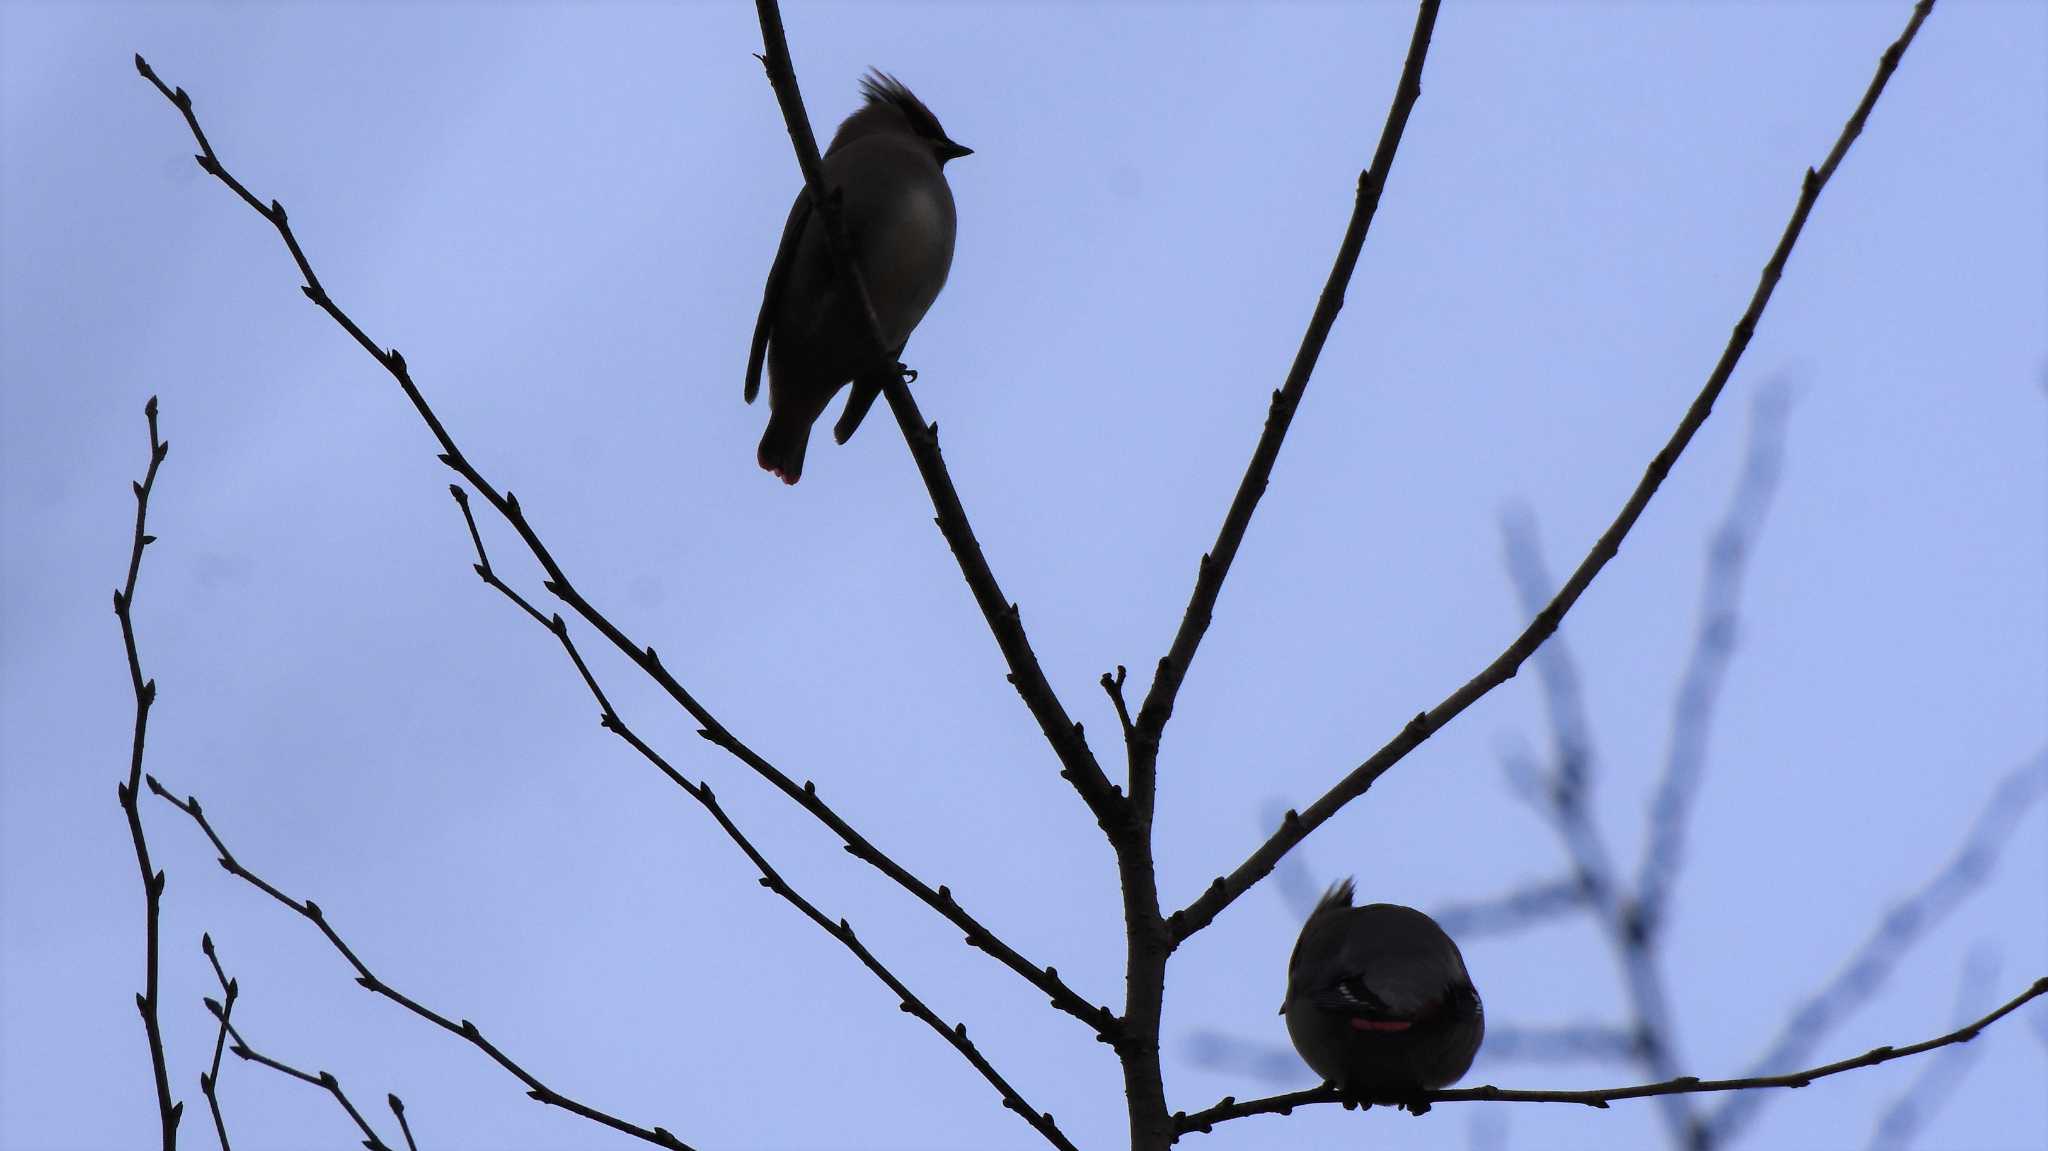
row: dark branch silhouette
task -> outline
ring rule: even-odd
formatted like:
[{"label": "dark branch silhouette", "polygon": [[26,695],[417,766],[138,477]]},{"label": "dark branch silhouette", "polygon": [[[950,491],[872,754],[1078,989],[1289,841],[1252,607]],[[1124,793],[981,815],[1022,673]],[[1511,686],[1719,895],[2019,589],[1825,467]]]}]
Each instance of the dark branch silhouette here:
[{"label": "dark branch silhouette", "polygon": [[155,794],[190,817],[211,844],[222,868],[312,923],[355,972],[355,980],[361,987],[406,1009],[414,1015],[460,1037],[479,1049],[528,1087],[528,1097],[672,1151],[693,1151],[689,1146],[661,1127],[646,1127],[624,1120],[553,1090],[490,1042],[475,1024],[467,1019],[455,1020],[420,1003],[379,978],[344,940],[315,901],[295,899],[242,864],[214,829],[196,796],[179,799],[152,776],[145,776],[148,787]]},{"label": "dark branch silhouette", "polygon": [[202,1093],[207,1102],[222,1151],[232,1151],[218,1097],[218,1085],[222,1058],[229,1034],[230,1018],[239,994],[238,983],[227,976],[218,959],[210,934],[202,934],[202,948],[215,974],[222,993],[219,1001],[207,1000],[209,1008],[216,1016],[218,1027],[209,1069],[199,1077]]},{"label": "dark branch silhouette", "polygon": [[[884,391],[933,502],[939,526],[1010,669],[1009,678],[1061,762],[1063,771],[1112,841],[1129,833],[1131,814],[1121,793],[1107,778],[1086,741],[1082,726],[1071,719],[1042,669],[1024,631],[1018,606],[1004,595],[973,531],[940,454],[936,424],[926,424],[902,375],[883,370]],[[853,263],[838,200],[826,183],[820,155],[793,68],[778,4],[773,0],[757,0],[756,7],[765,47],[760,57],[782,112],[813,207],[822,223],[836,270],[851,287],[851,298],[863,315],[868,356],[877,369],[889,369],[891,362],[861,269]]]},{"label": "dark branch silhouette", "polygon": [[[224,991],[224,999],[205,998],[206,1006],[218,1021],[221,1032],[235,1040],[229,1050],[242,1059],[271,1069],[293,1079],[321,1088],[330,1094],[363,1136],[363,1145],[371,1151],[392,1151],[345,1093],[337,1077],[327,1071],[309,1072],[254,1050],[231,1020],[230,1011],[238,992],[238,983],[227,977],[216,956],[209,937],[206,941],[206,952]],[[403,1112],[396,1095],[388,1097],[395,1111]],[[221,1127],[222,1145],[226,1147],[225,1129]],[[213,1075],[217,1078],[218,1054],[216,1054],[216,1069]],[[211,1103],[213,1096],[210,1090],[207,1095]],[[215,1118],[219,1124],[219,1115],[216,1107]]]},{"label": "dark branch silhouette", "polygon": [[[1122,888],[1126,941],[1126,1002],[1115,1047],[1122,1064],[1133,1148],[1159,1148],[1171,1141],[1157,1042],[1166,965],[1172,947],[1159,910],[1148,803],[1133,803],[1109,782],[1088,746],[1081,725],[1072,721],[1046,678],[1025,635],[1017,605],[1006,600],[972,530],[940,454],[935,423],[927,426],[902,376],[883,371],[885,395],[932,500],[939,527],[1010,669],[1010,678],[1062,765],[1062,774],[1077,791],[1110,841]],[[756,0],[765,53],[760,57],[781,109],[813,207],[823,224],[837,272],[846,280],[864,316],[868,349],[877,369],[888,364],[880,329],[860,269],[852,260],[837,199],[825,183],[821,161],[792,64],[776,0]],[[1136,790],[1140,776],[1134,749],[1131,780]],[[1120,701],[1121,682],[1111,681],[1112,698]],[[1434,14],[1433,0],[1425,0],[1425,14]]]},{"label": "dark branch silhouette", "polygon": [[1436,3],[1422,4],[1396,92],[1369,166],[1359,176],[1356,204],[1335,261],[1282,387],[1273,393],[1264,429],[1211,549],[1201,557],[1194,589],[1167,654],[1162,657],[1137,719],[1137,738],[1132,755],[1134,796],[1144,796],[1141,805],[1149,818],[1159,742],[1179,691],[1212,618],[1214,606],[1261,497],[1324,346],[1345,300],[1346,292],[1376,213],[1413,107],[1421,95],[1421,76],[1437,14]]},{"label": "dark branch silhouette", "polygon": [[[267,207],[221,163],[200,126],[186,91],[168,87],[139,54],[135,59],[137,70],[179,109],[202,151],[196,158],[202,168],[222,182],[272,224],[290,252],[305,282],[303,291],[377,360],[396,380],[441,447],[440,460],[466,480],[514,530],[545,574],[544,587],[614,645],[701,725],[699,734],[750,768],[839,836],[849,854],[876,868],[965,932],[968,942],[995,957],[1048,995],[1055,1006],[1081,1020],[1103,1036],[1114,1037],[1116,1024],[1112,1013],[1073,991],[1058,978],[1054,967],[1035,964],[1021,956],[960,906],[947,887],[927,885],[878,848],[820,798],[812,782],[797,783],[740,740],[687,691],[661,661],[654,648],[639,644],[578,591],[525,516],[515,495],[492,486],[460,450],[411,377],[402,355],[381,350],[326,292],[292,230],[285,210],[275,200]],[[472,520],[471,539],[482,546]]]},{"label": "dark branch silhouette", "polygon": [[[1478,1101],[1568,1103],[1604,1109],[1617,1100],[1673,1095],[1748,1091],[1761,1088],[1800,1088],[1827,1077],[1971,1041],[1987,1027],[2048,991],[2048,978],[2042,978],[1992,1012],[1949,1033],[1903,1047],[1880,1046],[1855,1057],[1784,1074],[1719,1080],[1679,1077],[1664,1082],[1579,1091],[1510,1090],[1487,1086],[1427,1092],[1421,1097],[1430,1104]],[[1263,1114],[1288,1114],[1297,1107],[1333,1103],[1355,1106],[1359,1105],[1328,1086],[1241,1102],[1227,1098],[1208,1110],[1175,1116],[1176,1133],[1207,1132],[1221,1122]]]},{"label": "dark branch silhouette", "polygon": [[[256,1053],[231,1023],[232,1012],[239,996],[239,983],[225,973],[210,934],[202,934],[202,947],[221,989],[221,998],[206,997],[204,1003],[219,1025],[209,1070],[201,1074],[201,1089],[208,1103],[222,1151],[232,1151],[218,1099],[218,1086],[222,1057],[231,1035],[235,1040],[234,1053],[239,1057],[279,1071],[291,1077],[327,1089],[366,1137],[365,1145],[372,1148],[385,1147],[377,1134],[348,1099],[336,1079],[324,1072],[310,1074]],[[404,1114],[404,1104],[397,1094],[387,1094],[387,1103],[398,1123],[408,1151],[419,1151]]]},{"label": "dark branch silhouette", "polygon": [[407,1147],[408,1151],[418,1151],[418,1146],[410,1129],[403,1101],[395,1094],[388,1094],[387,1104],[394,1114]]},{"label": "dark branch silhouette", "polygon": [[[1559,750],[1550,772],[1512,760],[1517,789],[1553,818],[1571,855],[1572,873],[1451,911],[1465,931],[1507,930],[1586,908],[1606,926],[1625,960],[1637,1025],[1624,1031],[1601,1024],[1498,1030],[1496,1051],[1611,1058],[1624,1049],[1663,1081],[1588,1092],[1515,1092],[1488,1087],[1432,1093],[1429,1101],[1500,1100],[1565,1101],[1603,1107],[1616,1098],[1663,1097],[1694,1144],[1709,1140],[1684,1097],[1701,1092],[1789,1085],[1960,1042],[2048,987],[2047,980],[1978,1023],[1939,1039],[1800,1072],[1707,1082],[1676,1074],[1663,989],[1649,951],[1683,858],[1683,837],[1733,629],[1735,594],[1750,531],[1724,527],[1710,562],[1708,598],[1653,819],[1653,834],[1633,887],[1625,892],[1584,802],[1591,751],[1568,658],[1547,641],[1619,547],[1716,403],[1752,337],[1815,202],[1846,154],[1933,4],[1920,0],[1819,169],[1809,169],[1793,212],[1727,345],[1702,388],[1609,527],[1506,651],[1299,813],[1287,811],[1268,840],[1179,913],[1161,914],[1152,837],[1160,741],[1361,254],[1419,90],[1438,5],[1422,0],[1396,91],[1332,270],[1215,542],[1203,559],[1182,621],[1135,714],[1125,696],[1125,669],[1100,677],[1125,741],[1126,788],[1111,781],[1048,679],[968,520],[936,440],[908,388],[912,373],[881,372],[891,408],[930,497],[940,530],[1007,664],[1010,680],[1110,844],[1123,894],[1127,994],[1122,1015],[1095,1004],[997,938],[943,887],[927,884],[871,844],[818,797],[815,786],[784,774],[717,721],[649,647],[635,640],[578,591],[512,495],[487,481],[428,404],[399,352],[378,346],[326,293],[277,201],[262,202],[220,164],[183,90],[167,87],[138,55],[135,66],[180,111],[200,149],[198,163],[274,226],[304,281],[303,292],[391,374],[437,442],[477,556],[477,575],[555,637],[613,732],[696,801],[760,872],[760,881],[852,952],[916,1016],[946,1039],[1054,1147],[1072,1147],[1050,1116],[1031,1107],[968,1041],[964,1025],[948,1026],[877,959],[844,919],[832,919],[789,886],[727,815],[708,783],[689,780],[620,717],[577,646],[565,615],[541,610],[493,570],[469,498],[471,488],[513,529],[540,570],[544,589],[631,661],[699,725],[699,732],[833,831],[849,853],[881,871],[1116,1049],[1122,1066],[1133,1151],[1158,1151],[1184,1133],[1235,1118],[1342,1099],[1328,1088],[1213,1108],[1193,1116],[1169,1114],[1158,1055],[1166,964],[1176,948],[1277,867],[1298,843],[1454,717],[1537,658]],[[141,772],[142,722],[154,686],[142,681],[123,596],[117,596],[139,699],[135,759],[124,795],[150,900],[150,991],[144,1002],[169,1134],[175,1123],[155,1028],[156,906],[163,876],[150,870],[134,800],[141,780],[192,818],[212,842],[225,868],[314,923],[356,972],[359,984],[470,1042],[527,1085],[531,1097],[662,1147],[686,1146],[663,1128],[638,1126],[554,1092],[489,1043],[469,1021],[455,1022],[382,984],[310,901],[295,900],[238,864],[192,798],[178,800]],[[835,188],[827,187],[775,0],[757,0],[765,67],[829,248],[865,322],[874,368],[891,368],[860,270],[851,260]],[[310,1076],[251,1052],[231,1024],[232,983],[215,967],[227,993],[216,1014],[238,1053],[327,1088],[381,1147],[329,1075]],[[1770,491],[1767,475],[1730,516],[1757,518]],[[219,1070],[201,1078],[226,1147],[213,1091]],[[1293,890],[1302,870],[1292,866],[1278,886]],[[145,539],[138,515],[136,563]]]},{"label": "dark branch silhouette", "polygon": [[141,785],[148,719],[156,694],[155,680],[144,677],[132,617],[144,549],[157,538],[146,532],[148,506],[158,471],[168,452],[168,443],[159,437],[157,397],[151,396],[144,408],[150,440],[150,460],[143,480],[131,484],[136,500],[136,515],[125,583],[113,593],[113,604],[120,626],[135,703],[129,771],[116,790],[130,833],[145,896],[145,989],[134,998],[144,1025],[153,1072],[163,1151],[175,1149],[183,1105],[172,1096],[159,1015],[161,899],[166,881],[164,873],[153,866],[139,810],[138,793]]},{"label": "dark branch silhouette", "polygon": [[[443,448],[439,459],[468,481],[514,530],[547,574],[545,589],[570,606],[701,724],[698,734],[744,763],[840,837],[848,853],[874,867],[965,932],[965,938],[1045,992],[1054,1005],[1113,1042],[1119,1025],[1109,1009],[1093,1004],[1061,981],[1056,967],[1031,963],[961,906],[946,885],[929,886],[871,842],[820,798],[812,781],[798,782],[775,768],[710,714],[668,671],[653,648],[641,646],[575,589],[510,492],[500,493],[464,456],[412,378],[401,355],[381,350],[320,284],[282,206],[272,200],[267,207],[219,161],[183,88],[168,88],[139,54],[134,67],[175,105],[200,145],[199,164],[273,224],[305,277],[305,293],[392,375]],[[471,538],[481,550],[481,540],[471,519]]]},{"label": "dark branch silhouette", "polygon": [[[1556,636],[1535,657],[1552,743],[1549,763],[1539,764],[1524,750],[1510,750],[1502,762],[1513,790],[1557,831],[1573,868],[1567,876],[1531,882],[1500,896],[1434,909],[1440,925],[1458,937],[1515,931],[1583,911],[1599,922],[1620,963],[1631,1008],[1628,1026],[1525,1027],[1492,1025],[1481,1058],[1487,1064],[1515,1061],[1613,1060],[1636,1064],[1661,1080],[1679,1079],[1660,954],[1662,914],[1638,912],[1646,899],[1620,881],[1590,807],[1597,757],[1577,665],[1563,636]],[[1682,853],[1672,841],[1684,835],[1714,719],[1712,705],[1732,655],[1743,571],[1767,516],[1783,455],[1788,392],[1782,383],[1761,388],[1752,405],[1749,443],[1728,509],[1710,538],[1694,645],[1685,666],[1673,719],[1673,758],[1649,812],[1645,859],[1661,859],[1658,902],[1668,903]],[[1792,1015],[1768,1055],[1749,1067],[1749,1076],[1767,1076],[1801,1062],[1837,1022],[1875,992],[1908,947],[1931,930],[1989,875],[2005,842],[2048,786],[2048,750],[2008,772],[1951,858],[1922,888],[1895,907],[1837,977]],[[1191,1037],[1187,1054],[1197,1065],[1272,1082],[1299,1081],[1304,1069],[1290,1048],[1200,1030]],[[1685,1094],[1662,1095],[1674,1144],[1698,1148],[1724,1145],[1773,1094],[1730,1094],[1721,1113],[1702,1118]],[[1515,514],[1503,523],[1510,582],[1529,611],[1541,605],[1553,586],[1528,516]],[[1279,893],[1304,914],[1301,896],[1318,890],[1297,852],[1289,854],[1277,875]],[[1902,1099],[1895,1111],[1926,1105]],[[1669,783],[1679,771],[1689,778],[1676,788]]]},{"label": "dark branch silhouette", "polygon": [[[1483,1067],[1506,1063],[1623,1062],[1631,1060],[1636,1042],[1628,1029],[1604,1024],[1522,1025],[1490,1023],[1475,1065]],[[1238,1074],[1269,1083],[1301,1082],[1307,1071],[1300,1056],[1289,1046],[1251,1041],[1216,1030],[1200,1029],[1190,1035],[1184,1052],[1192,1063],[1207,1070]]]},{"label": "dark branch silhouette", "polygon": [[[1072,1151],[1072,1146],[1058,1129],[1050,1114],[1037,1111],[998,1073],[968,1038],[965,1024],[949,1026],[863,945],[845,918],[834,921],[791,887],[722,809],[708,783],[690,781],[628,726],[613,706],[580,653],[560,615],[545,615],[494,574],[465,495],[458,485],[450,488],[478,551],[477,574],[556,638],[601,710],[600,724],[621,738],[665,776],[701,804],[760,873],[760,883],[782,897],[847,948],[897,996],[902,1010],[919,1018],[959,1051],[997,1090],[1005,1107],[1019,1114],[1056,1147]],[[972,933],[968,941],[986,949],[993,944],[976,941]],[[1045,975],[1057,983],[1057,974],[1049,969]]]},{"label": "dark branch silhouette", "polygon": [[1820,167],[1807,170],[1795,208],[1746,308],[1708,380],[1611,525],[1555,595],[1505,651],[1475,677],[1430,710],[1417,715],[1396,736],[1299,815],[1283,820],[1278,830],[1229,875],[1216,879],[1205,893],[1171,919],[1176,938],[1185,938],[1200,930],[1273,868],[1278,859],[1352,800],[1361,795],[1392,766],[1480,698],[1515,675],[1521,665],[1553,633],[1602,568],[1612,558],[1687,445],[1706,420],[1751,339],[1816,200],[1860,132],[1892,73],[1932,8],[1934,0],[1920,0],[1900,37],[1883,54],[1871,83]]}]

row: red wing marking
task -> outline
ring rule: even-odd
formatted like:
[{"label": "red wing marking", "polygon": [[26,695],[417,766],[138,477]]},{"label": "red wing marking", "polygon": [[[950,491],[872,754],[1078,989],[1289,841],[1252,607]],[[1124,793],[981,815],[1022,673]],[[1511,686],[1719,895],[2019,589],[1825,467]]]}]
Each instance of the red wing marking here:
[{"label": "red wing marking", "polygon": [[1398,1020],[1372,1020],[1360,1018],[1353,1018],[1348,1021],[1352,1029],[1363,1031],[1382,1031],[1395,1032],[1407,1030],[1413,1025],[1410,1021]]}]

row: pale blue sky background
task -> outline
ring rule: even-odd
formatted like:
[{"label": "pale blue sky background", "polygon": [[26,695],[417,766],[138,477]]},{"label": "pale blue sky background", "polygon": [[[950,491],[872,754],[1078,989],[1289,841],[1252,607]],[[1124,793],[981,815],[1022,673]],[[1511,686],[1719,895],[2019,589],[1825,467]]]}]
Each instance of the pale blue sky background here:
[{"label": "pale blue sky background", "polygon": [[[468,453],[521,499],[578,581],[759,751],[820,790],[873,839],[1097,1000],[1122,1001],[1111,857],[1018,703],[886,416],[843,449],[821,440],[795,490],[753,467],[763,410],[739,403],[747,336],[797,172],[760,66],[751,6],[19,5],[0,16],[0,1145],[19,1149],[142,1147],[154,1132],[139,1025],[140,893],[116,804],[132,708],[108,597],[124,563],[149,393],[170,441],[138,611],[146,667],[160,682],[149,768],[205,803],[244,861],[326,911],[385,979],[485,1032],[558,1088],[707,1148],[1034,1147],[1036,1137],[838,946],[767,894],[704,814],[608,734],[553,642],[480,584],[429,439],[388,378],[302,297],[275,235],[195,166],[178,116],[131,68],[136,50],[192,94],[223,159],[262,196],[282,198],[329,289],[381,342],[397,345]],[[1495,654],[1523,622],[1502,571],[1499,514],[1528,505],[1561,572],[1605,525],[1712,365],[1792,204],[1906,16],[1906,4],[1452,4],[1443,12],[1416,113],[1357,278],[1167,738],[1159,819],[1163,898],[1179,907],[1255,846],[1269,801],[1305,802]],[[2048,152],[2048,8],[1946,2],[1930,21],[1816,214],[1723,405],[1568,625],[1604,755],[1597,805],[1619,855],[1633,860],[1692,629],[1705,540],[1737,475],[1749,398],[1778,375],[1796,391],[1782,490],[1756,556],[1670,939],[1682,1067],[1737,1074],[1896,900],[1946,860],[2001,775],[2048,744]],[[909,351],[973,522],[1067,704],[1109,751],[1115,724],[1093,679],[1121,661],[1141,680],[1165,646],[1333,255],[1407,43],[1411,6],[1048,5],[790,6],[789,34],[818,130],[829,133],[869,64],[900,74],[978,154],[950,169],[963,223],[952,281]],[[628,1147],[631,1143],[535,1103],[470,1048],[362,992],[312,929],[220,872],[182,816],[146,809],[168,887],[165,1021],[189,1139],[209,1143],[196,1077],[211,1039],[202,929],[241,980],[248,1038],[277,1057],[334,1070],[366,1104],[399,1091],[426,1147]],[[632,722],[720,795],[796,885],[863,937],[1086,1147],[1121,1139],[1121,1096],[1111,1055],[708,744],[607,655],[595,664]],[[1555,838],[1501,786],[1499,748],[1546,735],[1533,676],[1478,705],[1305,845],[1317,876],[1355,872],[1370,897],[1439,907],[1556,873]],[[2048,816],[2034,808],[1988,880],[1819,1051],[1826,1059],[1945,1031],[1967,954],[1997,956],[1999,1000],[2048,971]],[[1186,1043],[1204,1028],[1273,1043],[1294,913],[1261,890],[1176,956],[1168,989],[1169,1097],[1181,1109],[1281,1087],[1196,1066]],[[1516,1147],[1645,1146],[1662,1137],[1653,1106],[1442,1108],[1423,1119],[1325,1109],[1233,1124],[1186,1147],[1465,1146],[1477,1128]],[[1582,922],[1466,947],[1496,1024],[1610,1020],[1622,1003],[1605,946]],[[2037,1147],[2048,1133],[2048,1041],[2023,1018],[1996,1029],[1922,1146]],[[1746,1147],[1857,1147],[1918,1069],[1902,1063],[1774,1098]],[[238,1147],[355,1145],[332,1103],[257,1067],[231,1065],[222,1086]],[[1631,1081],[1622,1067],[1490,1064],[1469,1081],[1560,1088]],[[535,596],[534,572],[495,531],[499,566]]]}]

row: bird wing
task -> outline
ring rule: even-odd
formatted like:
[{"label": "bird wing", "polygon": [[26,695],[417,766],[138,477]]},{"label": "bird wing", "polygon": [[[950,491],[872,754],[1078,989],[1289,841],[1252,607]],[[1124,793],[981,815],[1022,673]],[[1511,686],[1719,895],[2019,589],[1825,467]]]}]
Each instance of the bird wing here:
[{"label": "bird wing", "polygon": [[1331,1014],[1347,1017],[1354,1031],[1404,1031],[1414,1026],[1428,1026],[1445,1019],[1479,1015],[1483,1012],[1476,990],[1462,980],[1431,989],[1411,988],[1405,996],[1383,986],[1379,991],[1368,985],[1364,976],[1353,976],[1310,993],[1308,998],[1316,1007]]},{"label": "bird wing", "polygon": [[758,394],[761,374],[781,291],[786,280],[812,209],[808,191],[800,191],[792,207],[767,279],[761,308],[753,335],[745,381],[744,398],[747,403],[752,403]]},{"label": "bird wing", "polygon": [[1367,984],[1363,977],[1355,975],[1311,991],[1307,997],[1317,1008],[1330,1013],[1362,1020],[1394,1022],[1401,1021],[1401,1015]]}]

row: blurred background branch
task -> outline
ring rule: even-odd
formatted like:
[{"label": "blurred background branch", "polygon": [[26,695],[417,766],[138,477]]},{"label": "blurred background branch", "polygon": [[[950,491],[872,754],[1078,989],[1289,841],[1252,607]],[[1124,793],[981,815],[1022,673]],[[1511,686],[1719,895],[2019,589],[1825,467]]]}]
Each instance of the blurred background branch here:
[{"label": "blurred background branch", "polygon": [[[1431,909],[1454,938],[1512,934],[1585,913],[1599,924],[1621,972],[1628,1017],[1622,1023],[1549,1026],[1490,1023],[1479,1064],[1585,1062],[1622,1064],[1658,1081],[1680,1078],[1679,1043],[1667,986],[1663,928],[1678,894],[1692,805],[1705,779],[1716,704],[1738,646],[1742,579],[1767,519],[1782,472],[1792,394],[1782,379],[1761,386],[1751,401],[1747,445],[1729,504],[1709,539],[1694,636],[1676,692],[1666,759],[1647,816],[1644,854],[1634,883],[1619,879],[1606,836],[1590,813],[1599,760],[1579,668],[1562,631],[1533,656],[1549,728],[1546,757],[1513,740],[1500,754],[1504,782],[1557,833],[1571,872],[1533,880],[1503,894]],[[1793,1011],[1768,1049],[1745,1069],[1742,1078],[1782,1075],[1804,1061],[1847,1015],[1878,991],[1902,957],[1990,876],[2009,837],[2048,785],[2048,749],[2007,772],[1954,854],[1920,889],[1899,900],[1838,974]],[[1707,1151],[1735,1142],[1775,1092],[1738,1091],[1704,1113],[1690,1093],[1658,1095],[1671,1147]],[[1195,1065],[1271,1083],[1298,1083],[1311,1074],[1288,1046],[1201,1029],[1189,1036],[1183,1054]],[[1976,1045],[1956,1045],[1937,1057],[1945,1066],[1924,1071],[1925,1084],[1901,1097],[1879,1123],[1880,1146],[1901,1146],[1968,1070]],[[1507,574],[1524,611],[1539,610],[1554,588],[1528,514],[1516,511],[1503,518]],[[1302,917],[1320,888],[1297,851],[1276,874],[1275,892]],[[1984,1009],[1992,977],[1981,961],[1966,968],[1957,1024]],[[1266,824],[1285,804],[1271,800],[1261,814]]]},{"label": "blurred background branch", "polygon": [[[1869,1146],[1872,1151],[1902,1151],[1910,1147],[1932,1117],[1947,1103],[1973,1063],[1983,1054],[1986,1044],[1982,1041],[1948,1047],[1924,1060],[1913,1077],[1878,1118]],[[1994,995],[2000,964],[1995,954],[1981,944],[1971,950],[1959,974],[1953,1018],[1958,1026],[1987,1009]],[[2037,1025],[2045,1016],[2037,1009],[2028,1016]]]}]

